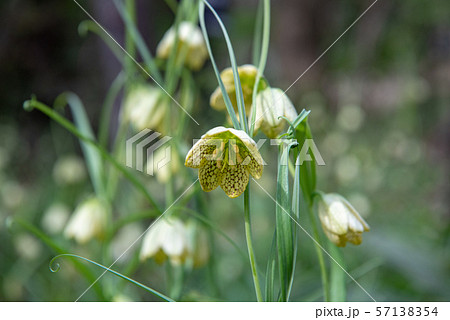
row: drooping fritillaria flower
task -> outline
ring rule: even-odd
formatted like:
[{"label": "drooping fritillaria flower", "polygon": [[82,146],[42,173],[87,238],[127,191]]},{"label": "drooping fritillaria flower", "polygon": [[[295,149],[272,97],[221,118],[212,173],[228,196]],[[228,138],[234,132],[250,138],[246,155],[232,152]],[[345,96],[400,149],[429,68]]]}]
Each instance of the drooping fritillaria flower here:
[{"label": "drooping fritillaria flower", "polygon": [[255,142],[244,131],[219,126],[210,130],[201,137],[195,144],[187,154],[185,164],[188,167],[199,169],[198,175],[201,186],[204,191],[208,192],[213,190],[220,186],[230,198],[235,198],[242,194],[245,190],[249,181],[250,173],[256,180],[261,177],[263,170],[263,161]]}]

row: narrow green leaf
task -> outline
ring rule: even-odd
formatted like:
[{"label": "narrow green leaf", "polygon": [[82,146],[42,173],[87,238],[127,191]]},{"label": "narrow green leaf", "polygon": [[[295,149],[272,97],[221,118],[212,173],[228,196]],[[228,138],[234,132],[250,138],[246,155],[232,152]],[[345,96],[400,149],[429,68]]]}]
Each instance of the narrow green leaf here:
[{"label": "narrow green leaf", "polygon": [[263,26],[263,14],[264,12],[263,1],[259,1],[256,15],[254,31],[253,43],[252,52],[252,62],[255,66],[259,64],[259,62],[261,54],[261,46]]},{"label": "narrow green leaf", "polygon": [[49,263],[49,267],[52,272],[58,272],[61,266],[57,263],[54,265],[55,260],[62,257],[68,257],[77,258],[85,261],[95,265],[105,270],[106,271],[111,273],[136,285],[151,293],[160,298],[166,301],[174,302],[174,300],[159,292],[143,284],[124,275],[118,272],[89,259],[78,255],[72,254],[61,254],[54,257]]},{"label": "narrow green leaf", "polygon": [[[312,160],[309,165],[311,178],[311,189],[314,191],[316,187],[317,180],[316,173],[316,159],[314,153],[311,153],[311,156]],[[306,135],[307,139],[313,139],[312,133],[308,122],[306,120]]]},{"label": "narrow green leaf", "polygon": [[176,0],[165,0],[165,1],[167,5],[171,10],[172,12],[176,14],[176,13],[178,9],[178,4]]},{"label": "narrow green leaf", "polygon": [[91,20],[86,20],[79,23],[78,32],[80,36],[84,36],[90,31],[99,36],[105,43],[113,53],[120,62],[125,66],[125,57],[123,52],[111,38],[104,31],[98,24]]},{"label": "narrow green leaf", "polygon": [[[180,7],[176,14],[174,23],[172,27],[175,33],[174,42],[168,57],[166,61],[165,84],[167,91],[172,94],[177,81],[177,72],[175,71],[176,63],[179,62],[181,66],[187,53],[187,46],[183,45],[180,49],[179,29],[179,25],[183,18],[183,6],[184,2],[182,2]],[[179,57],[177,60],[177,56]]]},{"label": "narrow green leaf", "polygon": [[231,65],[233,72],[236,96],[237,105],[240,118],[241,129],[248,133],[247,121],[244,100],[243,95],[242,88],[239,75],[235,56],[231,41],[229,37],[226,29],[222,21],[217,13],[211,5],[206,0],[202,0],[211,11],[219,24],[224,36],[226,42]]},{"label": "narrow green leaf", "polygon": [[210,44],[208,35],[205,23],[204,14],[205,9],[204,7],[204,3],[200,1],[199,10],[199,19],[202,31],[205,41],[210,58],[217,80],[223,96],[228,113],[232,121],[233,125],[235,129],[241,129],[241,126],[237,118],[235,113],[234,108],[231,102],[220,75],[220,73],[215,61]]},{"label": "narrow green leaf", "polygon": [[[262,33],[262,41],[261,46],[257,46],[260,48],[260,56],[258,62],[258,70],[253,89],[252,98],[252,109],[254,109],[254,105],[256,102],[256,97],[261,79],[264,72],[267,60],[269,44],[270,36],[270,0],[264,0],[264,15]],[[256,112],[251,112],[250,127],[250,136],[253,136],[256,119]]]},{"label": "narrow green leaf", "polygon": [[114,0],[114,3],[121,17],[124,22],[126,29],[135,42],[137,48],[143,59],[148,71],[155,81],[160,84],[162,83],[162,77],[156,64],[153,58],[135,24],[124,7],[122,1],[118,0]]},{"label": "narrow green leaf", "polygon": [[[300,180],[300,166],[296,165],[295,168],[292,196],[292,209],[293,217],[298,223],[300,216],[300,201],[301,197]],[[298,245],[297,238],[297,226],[294,225],[292,230],[293,244],[293,259],[292,272],[290,280],[287,298],[288,301],[292,289],[294,278],[295,269],[297,256]]]},{"label": "narrow green leaf", "polygon": [[120,91],[125,83],[126,77],[124,73],[120,72],[113,82],[111,86],[106,95],[102,108],[99,127],[99,143],[102,147],[107,148],[108,143],[109,131],[111,119],[112,110],[116,99]]},{"label": "narrow green leaf", "polygon": [[[73,93],[68,92],[60,95],[55,101],[55,109],[66,104],[70,107],[73,115],[75,124],[82,135],[85,136],[94,141],[96,140],[83,104],[77,95]],[[84,156],[86,161],[92,184],[93,184],[96,194],[101,196],[105,194],[104,177],[104,170],[100,155],[94,147],[86,142],[80,141]]]},{"label": "narrow green leaf", "polygon": [[289,172],[288,167],[290,144],[283,143],[280,147],[278,167],[277,186],[276,198],[277,202],[276,209],[276,226],[278,257],[278,261],[280,280],[280,285],[281,293],[280,297],[281,301],[287,301],[289,289],[293,272],[293,256],[294,252],[293,235],[294,223],[292,219],[289,190]]},{"label": "narrow green leaf", "polygon": [[[125,49],[134,60],[136,57],[136,48],[131,30],[128,28],[126,28],[125,33]],[[131,22],[135,25],[137,20],[136,9],[136,5],[135,0],[124,0],[125,4],[124,6],[127,14]],[[125,59],[125,71],[127,75],[134,75],[137,67],[132,59]],[[127,83],[127,87],[129,87],[131,83]]]}]

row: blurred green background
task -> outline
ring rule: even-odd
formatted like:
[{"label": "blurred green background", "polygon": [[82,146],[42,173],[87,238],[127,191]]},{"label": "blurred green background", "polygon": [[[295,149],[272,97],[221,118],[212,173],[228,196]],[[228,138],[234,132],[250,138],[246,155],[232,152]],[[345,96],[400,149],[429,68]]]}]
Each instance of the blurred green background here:
[{"label": "blurred green background", "polygon": [[[372,228],[359,247],[349,246],[343,250],[348,271],[377,301],[450,301],[450,1],[384,1],[380,0],[310,69],[286,92],[300,112],[303,108],[311,110],[310,121],[316,143],[327,165],[318,168],[319,188],[326,192],[339,192],[351,201]],[[0,301],[73,301],[90,285],[69,262],[63,260],[61,272],[52,274],[47,265],[56,252],[13,220],[18,218],[40,230],[67,250],[97,260],[101,255],[100,243],[91,243],[87,246],[77,246],[61,236],[61,227],[78,202],[92,190],[86,174],[78,141],[63,129],[38,112],[26,113],[21,104],[33,94],[49,105],[63,91],[75,91],[83,100],[95,130],[105,93],[122,66],[96,35],[79,36],[78,24],[88,18],[73,1],[6,0],[0,3],[0,89]],[[287,89],[373,1],[350,0],[272,0],[271,42],[265,75],[272,86]],[[208,283],[204,270],[195,270],[186,281],[183,297],[187,300],[204,300],[219,296],[223,300],[253,300],[254,296],[248,263],[223,238],[218,238],[216,262],[218,273],[215,285]],[[210,1],[224,20],[235,48],[238,64],[250,63],[253,30],[257,1]],[[299,230],[299,253],[292,301],[322,300],[320,276],[313,244],[308,236]],[[275,205],[263,191],[253,183],[253,218],[257,258],[263,270],[272,238]],[[173,15],[164,1],[137,1],[139,28],[152,52],[173,21]],[[206,195],[216,208],[209,217],[245,251],[241,198],[230,201],[221,191]],[[226,117],[209,107],[209,96],[217,85],[211,66],[208,62],[195,77],[203,97],[193,109],[201,125],[190,127],[186,136],[198,137],[211,127],[223,124]],[[119,15],[109,0],[80,1],[119,42],[123,42],[124,30]],[[108,293],[104,300],[130,299],[136,301],[154,300],[149,294],[106,274],[100,289]],[[129,276],[164,291],[164,268],[149,260]],[[118,256],[148,225],[149,219],[126,226],[115,238],[114,254]],[[267,145],[261,151],[268,163],[260,183],[270,192],[275,195],[276,167],[276,149]],[[215,53],[220,67],[225,68],[229,63],[224,42],[213,23],[210,29]],[[371,300],[348,278],[348,301],[364,301]],[[126,255],[114,268],[124,273],[132,255]],[[95,289],[87,293],[83,300],[100,300]],[[119,101],[112,120],[113,130],[117,125]],[[310,230],[307,217],[301,217],[305,227]],[[97,275],[102,273],[93,266],[87,266]],[[50,209],[60,214],[48,217]]]}]

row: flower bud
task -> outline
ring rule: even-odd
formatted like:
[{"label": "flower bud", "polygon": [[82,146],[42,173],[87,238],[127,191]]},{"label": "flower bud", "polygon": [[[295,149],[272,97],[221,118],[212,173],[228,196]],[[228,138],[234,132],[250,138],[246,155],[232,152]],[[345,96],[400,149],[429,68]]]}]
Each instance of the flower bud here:
[{"label": "flower bud", "polygon": [[79,243],[85,243],[94,237],[102,237],[104,234],[106,229],[107,221],[110,209],[109,205],[105,202],[96,197],[93,197],[81,203],[76,209],[72,215],[67,225],[64,233],[67,238],[74,238]]},{"label": "flower bud", "polygon": [[[177,54],[180,59],[180,54],[185,52],[181,51],[187,50],[184,63],[189,68],[193,70],[198,70],[202,67],[208,56],[207,49],[200,28],[192,23],[187,21],[184,21],[179,24],[178,33],[179,45],[177,49]],[[158,58],[166,59],[168,58],[175,43],[176,33],[174,27],[171,27],[165,34],[157,47],[156,54]],[[187,46],[185,50],[185,46]]]},{"label": "flower bud", "polygon": [[[275,139],[286,127],[287,121],[280,117],[286,117],[290,122],[294,121],[297,116],[296,110],[292,103],[287,96],[281,89],[275,88],[266,88],[266,89],[258,93],[256,97],[255,110],[256,113],[255,118],[255,134],[260,128],[268,138]],[[251,115],[249,119],[253,119]]]},{"label": "flower bud", "polygon": [[130,92],[125,101],[125,108],[124,106],[125,114],[127,119],[138,132],[144,129],[153,129],[159,132],[164,132],[164,120],[168,108],[167,101],[164,96],[164,92],[159,88],[145,84],[141,84],[133,88]]},{"label": "flower bud", "polygon": [[318,206],[318,210],[319,216],[324,232],[331,241],[338,246],[342,247],[346,246],[346,242],[350,242],[356,245],[362,244],[362,232],[371,230],[368,225],[348,201],[338,194],[322,194]]},{"label": "flower bud", "polygon": [[[255,66],[248,64],[238,67],[238,72],[240,80],[243,93],[245,108],[247,113],[249,113],[252,104],[252,100],[253,90],[256,79],[257,73],[257,69]],[[238,109],[237,105],[234,78],[232,68],[227,68],[222,71],[220,75],[232,104],[235,110]],[[211,107],[217,110],[226,110],[226,106],[220,87],[217,87],[213,93],[210,98],[210,103]],[[259,89],[263,89],[266,85],[264,81],[261,81],[259,85]]]}]

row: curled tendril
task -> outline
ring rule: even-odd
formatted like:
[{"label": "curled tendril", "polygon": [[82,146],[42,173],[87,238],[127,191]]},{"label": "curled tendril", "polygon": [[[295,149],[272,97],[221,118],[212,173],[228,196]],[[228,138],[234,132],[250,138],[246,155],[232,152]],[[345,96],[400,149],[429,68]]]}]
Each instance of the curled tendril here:
[{"label": "curled tendril", "polygon": [[58,263],[53,264],[54,260],[54,259],[58,258],[56,257],[54,258],[53,258],[49,264],[49,268],[52,273],[55,273],[59,271],[60,269],[60,264]]},{"label": "curled tendril", "polygon": [[173,302],[174,300],[159,292],[149,287],[122,274],[96,262],[87,258],[78,255],[72,254],[60,254],[51,259],[49,263],[49,268],[51,272],[58,272],[60,269],[60,264],[55,262],[55,260],[61,257],[70,257],[80,259],[95,265],[105,270],[105,272],[109,272],[138,286],[145,290],[146,290],[164,300],[168,301]]},{"label": "curled tendril", "polygon": [[293,124],[292,123],[287,117],[283,116],[279,116],[278,119],[282,118],[282,119],[286,120],[286,121],[292,129],[295,129]]},{"label": "curled tendril", "polygon": [[24,110],[29,112],[33,110],[35,106],[36,101],[37,103],[36,96],[34,95],[32,95],[30,100],[26,100],[23,104],[23,106]]}]

